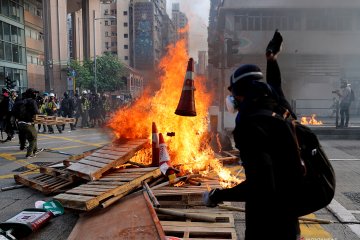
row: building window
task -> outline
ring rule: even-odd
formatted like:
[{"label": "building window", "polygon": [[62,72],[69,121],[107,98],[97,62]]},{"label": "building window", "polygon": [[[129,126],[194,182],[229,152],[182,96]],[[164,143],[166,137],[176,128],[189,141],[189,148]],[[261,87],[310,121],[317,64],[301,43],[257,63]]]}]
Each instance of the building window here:
[{"label": "building window", "polygon": [[117,14],[117,10],[116,9],[112,9],[111,12],[112,15],[116,15]]},{"label": "building window", "polygon": [[108,50],[109,46],[109,42],[105,42],[105,46]]},{"label": "building window", "polygon": [[111,35],[113,36],[117,36],[117,32],[112,32]]},{"label": "building window", "polygon": [[108,14],[108,10],[107,8],[104,12],[104,15],[108,15],[109,13]]},{"label": "building window", "polygon": [[108,37],[109,35],[107,31],[105,33],[105,37]]},{"label": "building window", "polygon": [[124,49],[128,49],[128,45],[124,45]]},{"label": "building window", "polygon": [[129,60],[129,57],[128,56],[124,56],[124,60]]},{"label": "building window", "polygon": [[124,38],[128,38],[128,34],[124,34]]},{"label": "building window", "polygon": [[126,22],[124,22],[123,26],[126,27],[128,27],[128,23]]},{"label": "building window", "polygon": [[117,42],[111,42],[111,46],[113,47],[117,46]]},{"label": "building window", "polygon": [[116,20],[111,20],[111,25],[116,25]]},{"label": "building window", "polygon": [[105,20],[105,26],[109,26],[109,24],[107,20]]},{"label": "building window", "polygon": [[123,11],[123,15],[126,16],[128,15],[128,12],[127,11]]}]

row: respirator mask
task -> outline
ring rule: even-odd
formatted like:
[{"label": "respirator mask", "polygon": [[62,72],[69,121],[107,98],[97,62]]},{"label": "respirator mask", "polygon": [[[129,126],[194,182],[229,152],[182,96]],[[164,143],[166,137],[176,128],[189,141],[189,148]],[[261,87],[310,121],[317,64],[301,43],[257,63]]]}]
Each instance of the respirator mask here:
[{"label": "respirator mask", "polygon": [[236,100],[232,95],[228,95],[226,98],[226,105],[228,112],[232,113],[236,113],[234,112],[238,111],[239,104]]}]

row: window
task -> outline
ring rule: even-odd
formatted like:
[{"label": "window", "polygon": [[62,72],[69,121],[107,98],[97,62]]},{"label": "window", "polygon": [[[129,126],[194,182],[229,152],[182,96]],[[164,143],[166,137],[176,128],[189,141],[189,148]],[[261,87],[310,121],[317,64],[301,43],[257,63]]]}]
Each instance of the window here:
[{"label": "window", "polygon": [[105,46],[108,50],[109,46],[109,42],[105,42]]},{"label": "window", "polygon": [[124,22],[123,26],[126,27],[128,27],[128,23],[126,22]]},{"label": "window", "polygon": [[5,60],[8,61],[12,61],[12,48],[10,43],[4,43],[5,51]]},{"label": "window", "polygon": [[4,34],[3,39],[6,41],[10,42],[10,25],[6,23],[3,23],[3,29],[4,33],[3,31]]},{"label": "window", "polygon": [[11,39],[13,43],[18,43],[18,28],[14,26],[11,26]]},{"label": "window", "polygon": [[117,42],[111,42],[111,45],[112,47],[117,46]]},{"label": "window", "polygon": [[112,32],[111,35],[113,36],[117,36],[117,32]]},{"label": "window", "polygon": [[116,25],[116,20],[111,20],[111,25]]},{"label": "window", "polygon": [[128,49],[128,45],[124,45],[124,49]]},{"label": "window", "polygon": [[127,11],[123,11],[123,15],[125,16],[129,14],[128,13]]},{"label": "window", "polygon": [[116,9],[112,9],[111,12],[112,15],[116,15],[117,11]]},{"label": "window", "polygon": [[124,38],[128,38],[128,34],[124,34]]},{"label": "window", "polygon": [[12,45],[13,60],[11,61],[18,63],[22,62],[19,60],[21,60],[20,57],[19,49],[18,45]]},{"label": "window", "polygon": [[108,38],[109,34],[106,30],[105,35],[106,38],[107,36]]},{"label": "window", "polygon": [[128,56],[124,56],[124,60],[129,60],[129,57]]},{"label": "window", "polygon": [[0,60],[3,60],[4,58],[4,45],[3,41],[0,41]]},{"label": "window", "polygon": [[109,26],[109,24],[107,20],[105,20],[105,26]]},{"label": "window", "polygon": [[108,15],[109,13],[107,8],[104,12],[104,15]]}]

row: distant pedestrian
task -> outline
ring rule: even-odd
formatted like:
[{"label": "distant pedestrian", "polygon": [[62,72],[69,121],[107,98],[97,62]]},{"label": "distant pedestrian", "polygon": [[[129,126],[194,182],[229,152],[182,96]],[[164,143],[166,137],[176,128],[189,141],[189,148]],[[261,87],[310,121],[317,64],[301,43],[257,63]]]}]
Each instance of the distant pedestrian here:
[{"label": "distant pedestrian", "polygon": [[[73,117],[74,107],[73,101],[65,91],[63,100],[61,101],[60,108],[61,113],[62,117],[72,118]],[[75,130],[73,123],[70,123],[70,128],[71,130]],[[64,123],[62,126],[62,130],[64,131],[65,125]]]},{"label": "distant pedestrian", "polygon": [[342,128],[344,127],[348,127],[350,116],[349,111],[352,100],[353,100],[351,96],[352,94],[352,90],[350,86],[350,84],[348,84],[346,80],[342,80],[341,83],[341,91],[338,90],[334,92],[339,96],[340,106],[340,117],[341,119],[340,124],[338,127]]},{"label": "distant pedestrian", "polygon": [[[48,102],[46,106],[46,112],[48,116],[57,116],[58,110],[58,106],[55,101],[55,97],[54,93],[50,93]],[[54,130],[52,125],[48,125],[49,134],[54,134]],[[59,133],[62,133],[62,129],[61,126],[57,125],[56,126]]]},{"label": "distant pedestrian", "polygon": [[73,100],[74,106],[74,113],[75,121],[74,128],[76,129],[78,121],[79,117],[80,119],[81,113],[81,100],[78,93],[75,93]]},{"label": "distant pedestrian", "polygon": [[90,104],[89,100],[87,96],[87,92],[85,89],[82,93],[81,103],[80,106],[81,112],[81,116],[82,120],[81,125],[82,128],[86,128],[89,127],[89,114]]}]

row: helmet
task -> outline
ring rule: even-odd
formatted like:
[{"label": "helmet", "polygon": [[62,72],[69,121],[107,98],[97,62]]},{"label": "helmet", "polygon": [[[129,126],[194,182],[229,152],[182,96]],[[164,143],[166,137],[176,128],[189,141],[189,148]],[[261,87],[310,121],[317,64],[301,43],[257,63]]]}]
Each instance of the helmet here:
[{"label": "helmet", "polygon": [[55,94],[54,93],[50,93],[49,96],[50,97],[55,97]]},{"label": "helmet", "polygon": [[87,94],[87,92],[88,91],[84,90],[83,89],[82,94]]},{"label": "helmet", "polygon": [[48,96],[49,95],[46,91],[45,93],[44,91],[43,96]]},{"label": "helmet", "polygon": [[230,86],[227,88],[235,95],[243,95],[247,85],[251,82],[255,80],[255,81],[260,80],[264,77],[259,67],[255,65],[251,64],[244,64],[239,67],[231,74],[230,79]]}]

